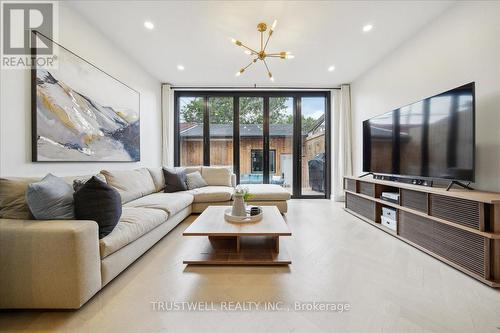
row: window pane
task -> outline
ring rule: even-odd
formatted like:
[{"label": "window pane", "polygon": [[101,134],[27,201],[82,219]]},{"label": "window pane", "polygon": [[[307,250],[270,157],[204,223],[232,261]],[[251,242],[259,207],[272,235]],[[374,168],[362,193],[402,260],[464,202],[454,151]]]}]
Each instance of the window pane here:
[{"label": "window pane", "polygon": [[[240,148],[240,184],[263,183],[263,160],[262,156],[263,144],[263,98],[257,97],[240,97]],[[256,151],[260,151],[260,158]],[[252,150],[254,150],[254,154],[252,156]]]},{"label": "window pane", "polygon": [[291,192],[293,189],[293,104],[293,98],[289,97],[271,97],[269,100],[269,124],[270,144],[269,159],[269,183],[274,184],[279,184]]},{"label": "window pane", "polygon": [[179,119],[179,130],[180,134],[179,143],[180,165],[183,166],[194,166],[203,165],[203,97],[181,97],[179,100],[179,108],[180,112]]},{"label": "window pane", "polygon": [[232,167],[233,163],[233,97],[210,97],[208,106],[209,110],[210,128],[210,165],[228,166]]},{"label": "window pane", "polygon": [[253,149],[251,151],[251,173],[254,174],[262,174],[263,172],[263,150],[259,150]]},{"label": "window pane", "polygon": [[302,140],[302,195],[323,195],[325,191],[325,97],[309,97],[301,99],[301,118]]}]

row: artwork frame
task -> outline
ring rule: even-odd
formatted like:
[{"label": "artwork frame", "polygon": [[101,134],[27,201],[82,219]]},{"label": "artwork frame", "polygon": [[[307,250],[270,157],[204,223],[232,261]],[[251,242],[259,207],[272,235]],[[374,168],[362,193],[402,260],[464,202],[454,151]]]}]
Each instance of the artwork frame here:
[{"label": "artwork frame", "polygon": [[[139,162],[141,158],[140,142],[141,138],[140,122],[141,118],[140,101],[140,93],[136,90],[70,50],[37,31],[31,31],[32,40],[38,38],[45,43],[51,43],[56,50],[58,65],[56,69],[39,67],[34,60],[31,69],[31,162],[55,163],[59,162],[90,163],[122,163]],[[31,47],[32,59],[37,59],[37,48]],[[61,77],[68,79],[69,83],[62,81]],[[72,83],[78,85],[76,90]]]}]

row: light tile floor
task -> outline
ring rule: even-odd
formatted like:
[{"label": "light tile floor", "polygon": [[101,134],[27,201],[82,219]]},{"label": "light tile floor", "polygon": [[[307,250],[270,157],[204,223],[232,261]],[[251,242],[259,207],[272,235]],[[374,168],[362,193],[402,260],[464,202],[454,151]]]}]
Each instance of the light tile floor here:
[{"label": "light tile floor", "polygon": [[[0,313],[0,330],[12,332],[40,331],[85,332],[337,332],[500,332],[500,290],[494,290],[437,260],[344,212],[341,204],[325,200],[291,200],[287,217],[294,236],[282,241],[292,256],[293,264],[289,267],[186,267],[181,260],[192,247],[192,240],[181,237],[182,232],[194,218],[188,218],[93,298],[78,311],[9,311]],[[235,301],[276,302],[291,307],[290,311],[212,312],[190,311],[152,311],[152,301],[211,301],[218,302]],[[348,302],[352,310],[342,313],[320,311],[298,312],[292,309],[295,301],[308,302]]]}]

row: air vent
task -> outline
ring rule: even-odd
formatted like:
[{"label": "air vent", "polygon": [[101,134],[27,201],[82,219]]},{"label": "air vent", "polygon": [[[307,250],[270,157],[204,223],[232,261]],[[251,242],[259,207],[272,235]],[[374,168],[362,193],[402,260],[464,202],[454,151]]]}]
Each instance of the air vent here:
[{"label": "air vent", "polygon": [[479,230],[480,228],[480,203],[473,201],[457,198],[431,194],[431,208],[430,215],[444,219],[448,221]]},{"label": "air vent", "polygon": [[412,214],[401,210],[399,224],[399,235],[404,238],[478,275],[485,278],[485,249],[485,239],[481,236],[444,224]]}]

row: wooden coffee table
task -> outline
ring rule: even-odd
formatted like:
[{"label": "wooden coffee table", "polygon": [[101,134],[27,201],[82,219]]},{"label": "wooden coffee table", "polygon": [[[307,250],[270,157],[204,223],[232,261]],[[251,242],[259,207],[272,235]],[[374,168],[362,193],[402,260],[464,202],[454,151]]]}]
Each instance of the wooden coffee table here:
[{"label": "wooden coffee table", "polygon": [[283,245],[280,246],[279,237],[292,235],[283,217],[276,206],[263,206],[263,217],[261,221],[249,223],[231,223],[224,220],[224,211],[231,206],[210,206],[184,231],[183,236],[200,236],[200,242],[197,246],[198,252],[183,260],[184,264],[211,265],[289,265],[291,261]]}]

